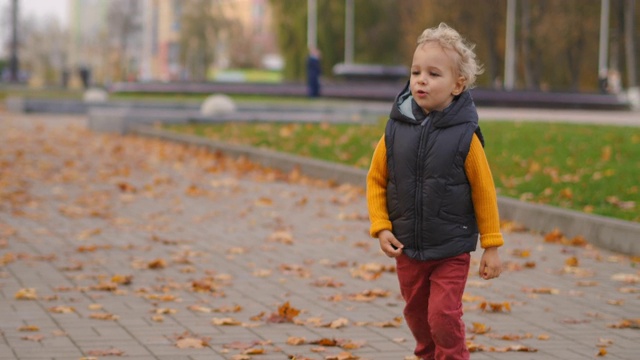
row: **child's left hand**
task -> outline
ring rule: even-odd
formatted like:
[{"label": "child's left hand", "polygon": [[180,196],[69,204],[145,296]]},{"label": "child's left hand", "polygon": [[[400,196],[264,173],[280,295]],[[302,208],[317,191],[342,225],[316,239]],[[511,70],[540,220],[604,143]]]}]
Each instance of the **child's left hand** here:
[{"label": "child's left hand", "polygon": [[485,249],[480,261],[479,274],[483,279],[487,280],[497,278],[500,274],[502,270],[502,266],[500,258],[498,254],[498,247],[491,247]]}]

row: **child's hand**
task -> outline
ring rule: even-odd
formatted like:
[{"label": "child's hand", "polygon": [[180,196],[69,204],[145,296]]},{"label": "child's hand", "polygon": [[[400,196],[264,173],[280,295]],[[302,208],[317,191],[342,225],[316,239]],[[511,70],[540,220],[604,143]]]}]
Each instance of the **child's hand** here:
[{"label": "child's hand", "polygon": [[381,250],[389,257],[395,258],[401,254],[403,246],[401,242],[398,241],[391,231],[387,230],[382,230],[378,235]]},{"label": "child's hand", "polygon": [[498,254],[498,247],[491,247],[485,249],[480,261],[479,274],[483,279],[487,280],[497,278],[500,274],[502,270],[502,266],[501,261]]}]

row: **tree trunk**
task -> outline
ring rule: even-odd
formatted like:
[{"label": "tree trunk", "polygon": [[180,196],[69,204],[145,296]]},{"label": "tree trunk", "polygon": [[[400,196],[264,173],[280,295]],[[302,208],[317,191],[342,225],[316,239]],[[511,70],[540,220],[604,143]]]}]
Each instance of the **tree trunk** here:
[{"label": "tree trunk", "polygon": [[528,0],[522,0],[520,10],[521,8],[521,47],[522,55],[523,73],[526,89],[531,90],[536,88],[536,86],[532,72],[531,61],[532,63],[531,54],[531,22],[530,5]]},{"label": "tree trunk", "polygon": [[634,30],[635,0],[626,0],[625,19],[624,23],[625,35],[626,64],[627,76],[627,88],[637,87],[635,51]]}]

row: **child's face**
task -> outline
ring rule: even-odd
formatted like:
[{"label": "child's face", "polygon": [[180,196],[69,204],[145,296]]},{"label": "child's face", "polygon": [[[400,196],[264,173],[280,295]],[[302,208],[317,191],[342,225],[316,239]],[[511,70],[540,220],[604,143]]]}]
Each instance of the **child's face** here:
[{"label": "child's face", "polygon": [[460,94],[464,89],[465,79],[457,74],[455,64],[456,54],[450,50],[446,50],[436,42],[428,42],[418,47],[415,51],[411,68],[410,89],[413,97],[419,106],[428,113],[435,110],[440,111],[447,107],[452,101],[454,97]]}]

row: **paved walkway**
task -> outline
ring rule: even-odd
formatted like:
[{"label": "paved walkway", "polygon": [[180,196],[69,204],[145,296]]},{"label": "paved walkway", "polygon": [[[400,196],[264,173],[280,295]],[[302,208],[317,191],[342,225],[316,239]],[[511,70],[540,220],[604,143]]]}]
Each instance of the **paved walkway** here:
[{"label": "paved walkway", "polygon": [[[150,139],[97,134],[86,131],[84,118],[0,114],[0,360],[87,359],[122,358],[133,359],[344,359],[397,360],[412,355],[413,340],[401,317],[403,309],[391,260],[383,256],[367,233],[366,207],[363,189],[348,186],[334,187],[293,174],[282,174],[196,149]],[[498,280],[486,282],[471,272],[464,300],[466,322],[473,359],[591,359],[601,352],[608,359],[637,359],[639,351],[640,288],[638,267],[627,257],[588,246],[576,246],[547,242],[539,235],[515,231],[513,224],[504,224],[506,244],[501,253],[506,270]],[[474,252],[474,269],[481,254]]]}]

